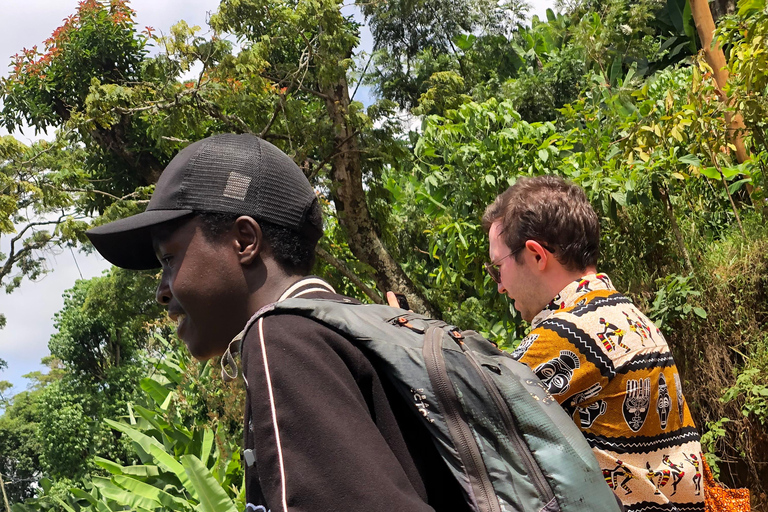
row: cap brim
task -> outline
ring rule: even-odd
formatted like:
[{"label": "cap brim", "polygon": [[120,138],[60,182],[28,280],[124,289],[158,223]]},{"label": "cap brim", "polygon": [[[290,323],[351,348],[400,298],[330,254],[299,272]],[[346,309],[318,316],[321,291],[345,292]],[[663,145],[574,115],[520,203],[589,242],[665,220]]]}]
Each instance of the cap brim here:
[{"label": "cap brim", "polygon": [[152,243],[151,230],[154,226],[192,214],[193,210],[152,210],[90,229],[86,234],[98,252],[107,260],[114,265],[125,269],[140,270],[160,268]]}]

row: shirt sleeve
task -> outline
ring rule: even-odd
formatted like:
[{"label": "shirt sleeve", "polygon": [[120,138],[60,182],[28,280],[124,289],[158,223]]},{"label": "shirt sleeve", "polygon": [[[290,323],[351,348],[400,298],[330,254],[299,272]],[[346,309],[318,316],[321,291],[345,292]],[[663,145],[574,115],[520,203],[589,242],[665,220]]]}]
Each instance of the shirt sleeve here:
[{"label": "shirt sleeve", "polygon": [[390,511],[394,510],[425,511],[432,510],[420,497],[397,458],[376,426],[365,390],[371,386],[370,375],[358,370],[367,363],[363,355],[337,334],[310,319],[288,315],[261,318],[249,331],[243,347],[250,406],[251,424],[259,483],[272,512],[336,510]]}]

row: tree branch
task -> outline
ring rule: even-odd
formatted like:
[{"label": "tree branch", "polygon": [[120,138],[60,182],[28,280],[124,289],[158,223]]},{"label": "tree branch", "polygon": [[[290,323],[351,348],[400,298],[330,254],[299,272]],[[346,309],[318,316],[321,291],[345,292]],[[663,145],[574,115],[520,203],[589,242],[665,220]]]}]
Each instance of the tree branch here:
[{"label": "tree branch", "polygon": [[22,249],[17,252],[15,243],[19,242],[27,231],[33,227],[47,225],[60,224],[67,215],[61,215],[57,220],[51,221],[30,222],[15,236],[10,241],[9,253],[6,261],[0,269],[0,280],[10,274],[13,266],[27,254],[35,250],[43,248],[50,240],[50,239],[42,243],[26,244]]},{"label": "tree branch", "polygon": [[[300,84],[293,81],[288,81],[287,83],[296,87],[300,90],[308,93],[326,101],[330,101],[331,99],[329,96],[320,92],[306,87]],[[263,73],[262,77],[273,82],[278,85],[282,85],[286,81],[264,74]]]},{"label": "tree branch", "polygon": [[281,94],[277,105],[270,120],[267,124],[262,130],[259,135],[260,138],[265,138],[279,114],[282,109],[283,99],[284,101],[284,96]]},{"label": "tree branch", "polygon": [[384,301],[380,294],[379,294],[364,283],[362,281],[356,274],[349,269],[345,263],[338,259],[322,248],[318,246],[315,251],[319,257],[338,270],[343,275],[346,277],[376,304],[384,304]]},{"label": "tree branch", "polygon": [[236,115],[228,115],[220,111],[216,105],[198,95],[196,98],[205,108],[210,114],[229,125],[238,129],[243,133],[254,134],[246,122]]}]

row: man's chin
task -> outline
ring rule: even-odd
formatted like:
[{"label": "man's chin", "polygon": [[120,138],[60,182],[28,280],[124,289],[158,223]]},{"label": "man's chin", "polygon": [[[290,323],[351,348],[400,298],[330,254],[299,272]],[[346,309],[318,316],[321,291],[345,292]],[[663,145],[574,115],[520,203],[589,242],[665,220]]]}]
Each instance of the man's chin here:
[{"label": "man's chin", "polygon": [[226,349],[226,344],[223,349],[217,349],[221,345],[207,341],[190,339],[182,339],[191,355],[196,359],[201,362],[223,355]]}]

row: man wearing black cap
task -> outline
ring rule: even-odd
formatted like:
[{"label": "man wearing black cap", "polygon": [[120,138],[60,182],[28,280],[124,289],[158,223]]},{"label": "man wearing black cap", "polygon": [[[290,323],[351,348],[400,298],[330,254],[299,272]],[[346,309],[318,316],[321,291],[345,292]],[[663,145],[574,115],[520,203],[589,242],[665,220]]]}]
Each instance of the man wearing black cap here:
[{"label": "man wearing black cap", "polygon": [[272,145],[252,135],[223,134],[199,141],[182,150],[164,170],[146,212],[89,230],[88,235],[97,250],[114,265],[131,269],[163,268],[156,299],[168,307],[169,316],[178,322],[177,333],[198,360],[223,355],[242,338],[242,361],[247,392],[245,447],[247,508],[257,512],[298,510],[393,511],[462,510],[465,502],[427,433],[358,348],[345,338],[310,319],[296,316],[264,317],[250,325],[249,320],[261,307],[291,297],[344,299],[320,278],[307,276],[313,264],[315,246],[322,233],[321,210],[312,187],[294,161]]}]

